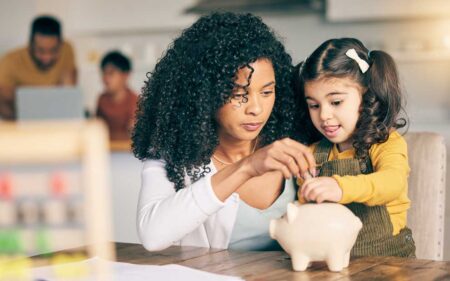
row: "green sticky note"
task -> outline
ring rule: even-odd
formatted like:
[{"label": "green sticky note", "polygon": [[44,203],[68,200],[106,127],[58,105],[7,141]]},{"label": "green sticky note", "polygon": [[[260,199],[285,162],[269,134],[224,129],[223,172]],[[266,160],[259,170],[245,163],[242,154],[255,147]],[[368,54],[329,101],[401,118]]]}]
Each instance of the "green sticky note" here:
[{"label": "green sticky note", "polygon": [[36,235],[36,248],[39,253],[47,253],[51,252],[51,249],[49,241],[47,232],[45,230],[41,229],[38,229]]}]

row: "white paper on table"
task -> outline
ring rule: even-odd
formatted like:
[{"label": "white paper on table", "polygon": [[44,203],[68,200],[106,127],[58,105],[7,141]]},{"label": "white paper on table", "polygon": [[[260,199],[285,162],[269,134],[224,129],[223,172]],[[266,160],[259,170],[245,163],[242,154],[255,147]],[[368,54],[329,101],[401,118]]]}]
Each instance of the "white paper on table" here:
[{"label": "white paper on table", "polygon": [[77,267],[94,268],[101,263],[105,264],[110,268],[111,276],[107,280],[118,281],[160,281],[177,281],[181,280],[190,281],[235,281],[244,280],[239,277],[222,275],[207,272],[175,264],[163,265],[139,265],[127,263],[106,261],[97,257],[94,257],[89,259],[79,262],[32,268],[31,273],[33,280],[46,281],[60,281],[64,280],[77,281],[96,281],[99,279],[91,274],[87,274],[79,277],[60,277],[56,272],[60,272],[64,271],[65,267],[70,271]]}]

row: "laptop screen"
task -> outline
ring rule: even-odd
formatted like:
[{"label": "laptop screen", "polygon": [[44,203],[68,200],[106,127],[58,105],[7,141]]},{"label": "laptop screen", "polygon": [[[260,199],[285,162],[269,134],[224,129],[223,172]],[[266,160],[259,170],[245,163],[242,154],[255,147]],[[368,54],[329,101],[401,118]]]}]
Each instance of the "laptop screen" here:
[{"label": "laptop screen", "polygon": [[81,92],[78,88],[68,87],[20,87],[16,93],[16,104],[17,120],[56,120],[63,119],[80,120],[84,118],[83,103]]}]

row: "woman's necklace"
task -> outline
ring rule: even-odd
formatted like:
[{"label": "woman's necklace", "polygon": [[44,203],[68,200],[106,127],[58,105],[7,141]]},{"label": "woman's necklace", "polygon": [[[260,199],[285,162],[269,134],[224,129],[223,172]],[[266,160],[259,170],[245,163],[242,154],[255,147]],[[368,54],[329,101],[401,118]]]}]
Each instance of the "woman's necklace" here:
[{"label": "woman's necklace", "polygon": [[[227,162],[222,160],[215,155],[215,153],[211,156],[220,163],[224,165],[229,165],[234,163],[231,162]],[[251,154],[254,153],[257,145],[257,140],[256,138],[255,143],[251,152]]]}]

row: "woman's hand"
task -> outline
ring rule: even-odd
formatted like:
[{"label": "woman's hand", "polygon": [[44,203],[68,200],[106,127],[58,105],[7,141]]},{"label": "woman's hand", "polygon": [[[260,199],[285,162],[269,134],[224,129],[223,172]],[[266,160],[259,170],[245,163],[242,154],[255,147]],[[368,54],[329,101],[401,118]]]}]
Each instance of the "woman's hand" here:
[{"label": "woman's hand", "polygon": [[286,137],[285,139],[279,140],[258,150],[247,158],[246,164],[249,168],[249,172],[252,177],[263,175],[265,173],[273,171],[280,171],[286,179],[288,179],[294,176],[298,177],[308,172],[315,175],[315,160],[312,153],[309,148],[302,144]]},{"label": "woman's hand", "polygon": [[298,195],[299,199],[303,198],[307,201],[314,201],[320,203],[327,201],[332,202],[339,202],[342,198],[343,193],[342,190],[335,179],[331,177],[320,177],[312,178],[313,177],[306,179],[301,188]]}]

